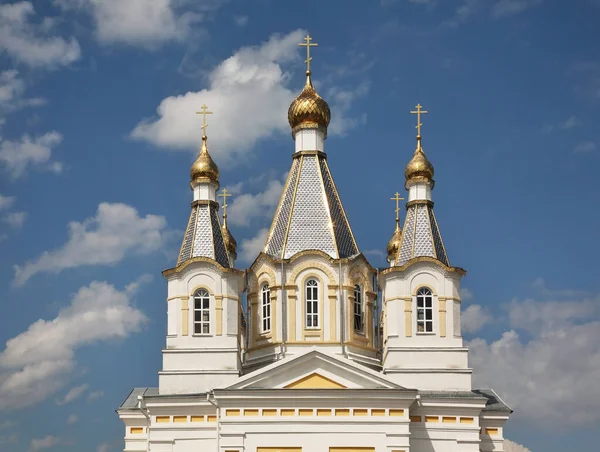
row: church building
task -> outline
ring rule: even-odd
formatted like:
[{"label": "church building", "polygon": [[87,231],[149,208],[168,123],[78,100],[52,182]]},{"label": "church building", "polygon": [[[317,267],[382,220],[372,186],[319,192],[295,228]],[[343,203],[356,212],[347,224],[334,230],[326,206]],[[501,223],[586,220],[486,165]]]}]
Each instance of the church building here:
[{"label": "church building", "polygon": [[[434,169],[423,150],[421,136],[421,105],[417,105],[417,146],[404,171],[407,199],[404,226],[400,228],[400,193],[396,193],[396,226],[387,248],[388,267],[375,269],[359,249],[332,176],[324,146],[331,114],[328,104],[312,86],[310,64],[311,37],[305,37],[307,53],[306,84],[287,112],[293,140],[291,167],[263,249],[248,269],[235,268],[236,244],[227,224],[226,189],[220,194],[219,170],[208,149],[205,105],[201,151],[191,169],[192,208],[176,266],[163,272],[167,282],[166,318],[167,334],[157,388],[134,388],[117,411],[125,426],[125,452],[454,452],[503,451],[503,426],[512,411],[492,389],[472,389],[467,350],[461,334],[460,282],[466,271],[450,264],[433,207]],[[217,196],[223,196],[224,213],[221,221]]]}]

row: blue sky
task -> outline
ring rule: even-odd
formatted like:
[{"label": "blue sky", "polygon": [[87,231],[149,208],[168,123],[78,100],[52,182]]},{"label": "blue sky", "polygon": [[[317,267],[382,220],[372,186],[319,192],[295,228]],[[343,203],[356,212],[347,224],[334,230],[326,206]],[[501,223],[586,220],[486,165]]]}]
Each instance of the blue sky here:
[{"label": "blue sky", "polygon": [[123,427],[114,412],[133,386],[156,386],[165,331],[166,285],[159,271],[173,266],[190,210],[189,169],[200,143],[198,107],[205,102],[215,114],[209,118],[209,148],[221,171],[221,184],[236,194],[229,208],[231,229],[239,244],[240,268],[248,265],[260,249],[290,164],[293,145],[286,119],[287,106],[303,85],[303,54],[297,44],[308,30],[319,45],[313,52],[313,81],[332,109],[332,122],[326,144],[329,163],[359,247],[376,266],[384,266],[384,250],[394,226],[393,192],[403,192],[404,168],[414,150],[415,120],[408,112],[419,102],[430,112],[423,120],[423,147],[436,168],[435,210],[451,263],[465,269],[463,315],[475,386],[495,388],[516,411],[504,435],[534,451],[562,451],[566,447],[591,448],[600,423],[600,312],[598,174],[600,159],[600,55],[597,48],[600,1],[582,0],[569,8],[560,0],[409,0],[304,2],[189,0],[57,0],[26,2],[3,1],[0,10],[0,342],[0,451],[61,450],[108,452],[122,450]]}]

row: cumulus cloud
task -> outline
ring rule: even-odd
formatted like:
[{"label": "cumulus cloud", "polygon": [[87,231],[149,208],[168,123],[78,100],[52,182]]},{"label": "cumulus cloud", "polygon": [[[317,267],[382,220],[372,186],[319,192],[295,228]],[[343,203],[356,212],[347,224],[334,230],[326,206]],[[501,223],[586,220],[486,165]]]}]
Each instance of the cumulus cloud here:
[{"label": "cumulus cloud", "polygon": [[543,300],[529,299],[516,299],[507,305],[510,330],[505,331],[498,340],[475,339],[469,342],[471,364],[474,370],[474,387],[493,387],[515,411],[515,416],[550,427],[595,425],[600,419],[597,407],[600,402],[600,388],[597,383],[600,378],[600,296],[566,301],[560,292],[558,297]]},{"label": "cumulus cloud", "polygon": [[104,392],[100,390],[98,391],[93,391],[88,394],[87,399],[89,401],[93,401],[98,399],[104,396]]},{"label": "cumulus cloud", "polygon": [[462,323],[462,331],[469,333],[475,333],[481,329],[484,326],[492,321],[492,317],[486,309],[480,305],[472,304],[465,309],[462,313],[461,317]]},{"label": "cumulus cloud", "polygon": [[32,67],[42,67],[51,68],[63,65],[67,65],[79,59],[81,53],[78,42],[73,38],[68,40],[58,36],[52,36],[48,33],[52,30],[52,18],[45,18],[40,21],[35,17],[35,11],[31,2],[27,1],[20,2],[0,5],[0,52],[5,53],[17,61]]},{"label": "cumulus cloud", "polygon": [[72,415],[69,415],[66,422],[68,425],[72,425],[78,422],[79,421],[79,417],[75,414],[70,414]]},{"label": "cumulus cloud", "polygon": [[35,452],[52,447],[60,443],[61,439],[58,437],[49,435],[45,437],[40,439],[32,439],[30,443],[29,452]]},{"label": "cumulus cloud", "polygon": [[547,135],[557,130],[568,130],[577,127],[581,125],[581,122],[576,116],[572,115],[561,123],[555,124],[546,124],[541,128],[542,134]]},{"label": "cumulus cloud", "polygon": [[254,237],[242,240],[240,246],[240,250],[239,254],[240,260],[244,263],[251,263],[258,255],[262,250],[266,242],[269,230],[266,228],[262,228],[264,229],[260,229]]},{"label": "cumulus cloud", "polygon": [[0,73],[0,114],[4,114],[27,106],[33,106],[42,105],[45,103],[45,99],[38,98],[22,99],[25,89],[25,82],[19,76],[19,72],[16,70],[7,70]]},{"label": "cumulus cloud", "polygon": [[96,215],[81,222],[71,221],[68,226],[69,236],[68,241],[60,248],[45,252],[35,260],[22,266],[15,266],[14,284],[20,286],[37,273],[44,272],[58,273],[65,269],[88,265],[112,265],[118,263],[130,254],[144,255],[157,251],[163,247],[166,224],[164,216],[148,215],[141,217],[136,209],[123,203],[100,203]]},{"label": "cumulus cloud", "polygon": [[579,143],[573,148],[573,152],[577,154],[586,154],[594,152],[597,148],[597,146],[594,142],[590,141],[585,141],[580,143]]},{"label": "cumulus cloud", "polygon": [[7,224],[11,227],[15,229],[20,229],[23,225],[25,221],[27,216],[27,212],[12,212],[2,217],[2,221]]},{"label": "cumulus cloud", "polygon": [[58,405],[64,405],[69,403],[75,400],[81,396],[88,388],[88,384],[83,384],[73,388],[69,391],[67,393],[63,398],[57,400],[56,403]]},{"label": "cumulus cloud", "polygon": [[287,174],[280,180],[274,179],[269,181],[264,191],[254,194],[247,193],[236,196],[232,202],[228,211],[228,220],[232,225],[241,226],[248,226],[253,219],[272,217],[275,209],[283,191],[285,178]]},{"label": "cumulus cloud", "polygon": [[0,409],[11,410],[29,406],[52,396],[69,381],[69,377],[76,367],[76,352],[79,348],[102,342],[126,337],[140,330],[147,321],[147,317],[130,303],[135,292],[126,289],[119,291],[113,286],[105,282],[94,281],[78,290],[67,307],[60,310],[53,320],[38,320],[30,325],[27,330],[6,342],[6,348],[0,354]]},{"label": "cumulus cloud", "polygon": [[[208,137],[210,151],[219,163],[241,155],[262,139],[281,133],[290,133],[286,113],[291,101],[299,93],[301,86],[288,87],[290,74],[284,70],[284,65],[292,60],[298,60],[298,44],[302,39],[304,30],[297,30],[286,35],[274,35],[259,46],[241,48],[208,73],[208,88],[165,98],[157,108],[157,117],[146,119],[139,123],[131,133],[132,138],[147,141],[157,146],[170,150],[196,151],[201,141],[202,132],[199,119],[194,113],[205,103],[214,114],[210,117]],[[355,90],[332,90],[332,124],[330,135],[347,132],[348,127],[357,124],[350,118],[345,118],[351,102],[364,93],[369,84],[364,83]]]},{"label": "cumulus cloud", "polygon": [[15,197],[7,196],[0,194],[0,211],[4,210],[5,209],[9,209],[13,204],[15,200]]},{"label": "cumulus cloud", "polygon": [[53,131],[38,137],[32,137],[26,134],[18,141],[0,140],[0,163],[11,176],[16,179],[24,175],[29,166],[44,170],[59,173],[63,170],[61,162],[51,162],[52,149],[62,142],[62,135],[55,131]]},{"label": "cumulus cloud", "polygon": [[213,0],[206,0],[194,3],[169,0],[55,0],[56,4],[66,9],[75,9],[90,13],[95,24],[95,34],[98,41],[107,44],[121,43],[149,48],[155,48],[162,43],[172,41],[181,41],[190,34],[193,25],[201,21],[204,13],[217,8],[221,2]]},{"label": "cumulus cloud", "polygon": [[531,452],[531,450],[522,445],[521,445],[509,440],[504,440],[504,452]]}]

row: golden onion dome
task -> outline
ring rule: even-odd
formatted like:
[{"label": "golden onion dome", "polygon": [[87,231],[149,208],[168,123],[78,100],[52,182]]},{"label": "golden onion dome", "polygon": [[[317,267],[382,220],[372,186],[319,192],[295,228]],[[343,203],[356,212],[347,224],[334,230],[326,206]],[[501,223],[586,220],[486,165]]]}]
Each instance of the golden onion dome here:
[{"label": "golden onion dome", "polygon": [[406,182],[417,180],[422,180],[433,181],[434,171],[433,166],[426,156],[421,146],[420,137],[418,137],[418,144],[413,157],[407,165],[405,169],[405,174]]},{"label": "golden onion dome", "polygon": [[293,133],[299,128],[304,127],[316,128],[320,127],[327,128],[330,122],[331,116],[331,112],[329,106],[325,100],[320,97],[313,87],[311,82],[310,71],[307,71],[307,78],[305,87],[302,91],[291,104],[288,110],[288,121],[292,129]]},{"label": "golden onion dome", "polygon": [[224,242],[226,248],[229,254],[232,256],[233,260],[237,259],[237,243],[228,228],[227,223],[227,217],[228,216],[224,215],[224,222],[222,226],[222,230]]},{"label": "golden onion dome", "polygon": [[202,138],[203,143],[201,150],[196,160],[193,164],[190,171],[191,184],[202,182],[211,182],[219,184],[219,169],[218,167],[208,152],[206,134]]},{"label": "golden onion dome", "polygon": [[402,236],[402,231],[399,225],[399,220],[397,217],[396,222],[396,227],[394,232],[387,246],[387,261],[390,263],[396,260],[397,255],[401,244]]}]

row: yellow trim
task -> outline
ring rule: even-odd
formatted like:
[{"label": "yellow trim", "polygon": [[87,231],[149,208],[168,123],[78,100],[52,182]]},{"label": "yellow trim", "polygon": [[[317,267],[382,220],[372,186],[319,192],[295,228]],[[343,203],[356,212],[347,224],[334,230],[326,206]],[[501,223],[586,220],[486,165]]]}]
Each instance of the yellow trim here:
[{"label": "yellow trim", "polygon": [[277,409],[263,409],[262,412],[262,416],[276,416],[277,414]]},{"label": "yellow trim", "polygon": [[335,409],[335,416],[350,416],[350,409]]},{"label": "yellow trim", "polygon": [[[307,261],[295,268],[289,276],[288,281],[301,287],[304,288],[303,286],[297,284],[297,279],[300,273],[306,270],[310,269],[319,270],[323,272],[326,276],[329,282],[326,286],[333,285],[337,291],[338,286],[338,282],[335,277],[330,268],[326,265],[324,263],[313,260]],[[315,251],[310,254],[315,253],[319,254],[319,252]],[[326,254],[327,258],[330,257]]]},{"label": "yellow trim", "polygon": [[173,422],[176,423],[186,423],[188,420],[187,416],[173,416]]},{"label": "yellow trim", "polygon": [[371,412],[371,416],[385,416],[385,409],[372,409]]},{"label": "yellow trim", "polygon": [[345,389],[345,386],[333,380],[323,376],[315,372],[291,383],[285,386],[285,388],[290,389]]},{"label": "yellow trim", "polygon": [[205,416],[201,415],[203,416],[191,416],[191,422],[204,422],[205,420]]},{"label": "yellow trim", "polygon": [[368,414],[368,409],[354,409],[353,411],[353,415],[356,416],[367,416]]},{"label": "yellow trim", "polygon": [[169,423],[170,421],[170,416],[156,416],[155,421],[157,423]]},{"label": "yellow trim", "polygon": [[225,414],[226,414],[227,417],[232,416],[240,416],[240,410],[238,409],[227,409]]},{"label": "yellow trim", "polygon": [[207,418],[207,422],[216,422],[216,415],[208,415]]},{"label": "yellow trim", "polygon": [[451,417],[446,416],[442,417],[442,423],[456,423],[456,417]]},{"label": "yellow trim", "polygon": [[332,412],[332,410],[330,409],[317,409],[317,416],[331,416]]},{"label": "yellow trim", "polygon": [[389,416],[404,416],[404,409],[390,409],[389,412]]},{"label": "yellow trim", "polygon": [[301,416],[313,416],[314,410],[312,409],[299,409],[298,411],[298,415]]},{"label": "yellow trim", "polygon": [[281,409],[280,411],[280,415],[283,416],[295,416],[296,412],[296,410],[294,409]]},{"label": "yellow trim", "polygon": [[425,416],[425,422],[430,423],[435,423],[439,422],[439,416]]},{"label": "yellow trim", "polygon": [[460,419],[460,423],[465,424],[473,424],[474,422],[474,418],[472,417],[461,417]]},{"label": "yellow trim", "polygon": [[499,429],[497,428],[486,428],[485,430],[486,434],[491,436],[494,435],[494,436],[498,435],[499,431]]},{"label": "yellow trim", "polygon": [[328,452],[374,452],[376,448],[368,447],[330,447]]},{"label": "yellow trim", "polygon": [[440,326],[439,324],[440,330],[440,337],[446,337],[446,318],[447,314],[446,309],[446,299],[444,298],[438,297],[439,309],[439,318]]},{"label": "yellow trim", "polygon": [[[307,341],[307,337],[318,337],[322,341],[324,340],[323,335],[324,327],[323,329],[324,315],[324,305],[325,289],[323,281],[320,275],[309,272],[303,279],[301,284],[302,290],[302,313],[303,311],[302,328],[303,333],[302,336],[303,341]],[[318,305],[318,328],[306,328],[306,318],[307,314],[306,309],[306,282],[311,279],[316,280],[318,285],[319,302]]]},{"label": "yellow trim", "polygon": [[300,447],[257,447],[255,452],[302,452],[302,448]]},{"label": "yellow trim", "polygon": [[290,341],[292,342],[296,341],[296,332],[297,324],[296,320],[297,314],[296,316],[297,293],[296,289],[285,289],[288,291],[287,293],[289,312],[288,311],[289,325],[288,332]]},{"label": "yellow trim", "polygon": [[244,412],[244,416],[258,416],[259,414],[259,410],[257,409],[245,409]]},{"label": "yellow trim", "polygon": [[131,427],[130,430],[130,434],[140,434],[144,433],[144,428],[142,427]]},{"label": "yellow trim", "polygon": [[421,422],[421,416],[410,416],[409,418],[411,423],[414,423]]},{"label": "yellow trim", "polygon": [[216,327],[216,335],[221,337],[223,329],[223,301],[222,303],[223,297],[221,296],[215,296],[214,299],[215,299]]},{"label": "yellow trim", "polygon": [[411,337],[412,335],[412,299],[410,300],[405,299],[404,314],[405,312],[405,336],[407,337]]},{"label": "yellow trim", "polygon": [[182,335],[184,336],[188,336],[189,334],[189,297],[185,299],[183,298],[181,299],[182,325]]}]

